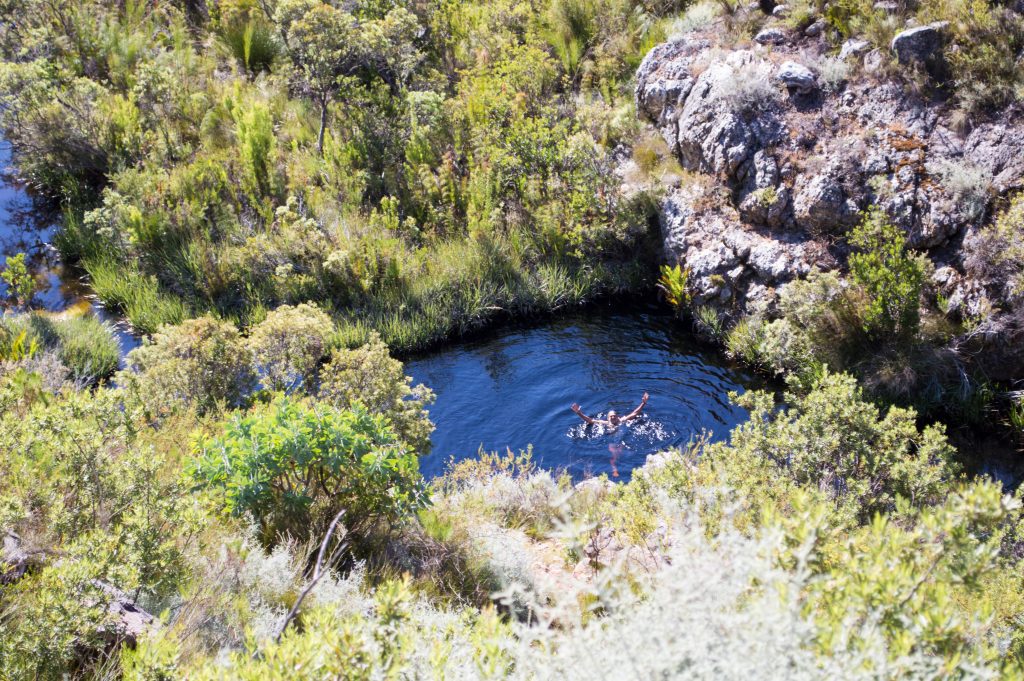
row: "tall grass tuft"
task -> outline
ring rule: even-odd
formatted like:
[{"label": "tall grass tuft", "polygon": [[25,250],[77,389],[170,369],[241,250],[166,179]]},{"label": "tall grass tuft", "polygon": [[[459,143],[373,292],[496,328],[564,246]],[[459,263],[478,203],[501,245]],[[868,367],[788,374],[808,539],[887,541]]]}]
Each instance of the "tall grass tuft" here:
[{"label": "tall grass tuft", "polygon": [[274,34],[272,25],[261,17],[252,16],[247,19],[228,22],[220,27],[219,36],[234,57],[249,73],[254,74],[264,71],[269,71],[280,51],[280,47]]},{"label": "tall grass tuft", "polygon": [[190,316],[190,310],[180,298],[162,293],[155,277],[145,275],[106,259],[90,259],[84,263],[96,295],[110,308],[125,315],[134,329],[141,334],[151,334],[164,324],[178,324]]},{"label": "tall grass tuft", "polygon": [[113,374],[119,366],[121,349],[118,341],[107,324],[92,316],[62,317],[46,312],[33,312],[28,314],[5,317],[0,322],[0,359],[16,361],[28,359],[43,350],[55,353],[61,362],[70,372],[70,378],[79,385],[92,384]]}]

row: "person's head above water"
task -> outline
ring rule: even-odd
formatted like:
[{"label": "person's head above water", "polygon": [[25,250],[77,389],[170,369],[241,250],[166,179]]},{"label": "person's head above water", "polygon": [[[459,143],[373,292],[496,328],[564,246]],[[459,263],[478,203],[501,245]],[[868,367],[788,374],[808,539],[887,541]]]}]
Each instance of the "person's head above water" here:
[{"label": "person's head above water", "polygon": [[641,403],[638,407],[628,414],[624,416],[619,416],[616,411],[612,410],[608,412],[607,419],[595,419],[585,415],[577,403],[571,404],[571,410],[587,423],[592,425],[597,424],[615,427],[632,420],[638,417],[649,399],[649,395],[644,393]]}]

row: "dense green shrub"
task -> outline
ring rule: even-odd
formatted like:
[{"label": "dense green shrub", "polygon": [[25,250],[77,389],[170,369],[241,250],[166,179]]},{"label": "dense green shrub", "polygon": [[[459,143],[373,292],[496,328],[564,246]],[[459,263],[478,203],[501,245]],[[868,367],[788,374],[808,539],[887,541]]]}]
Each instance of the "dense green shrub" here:
[{"label": "dense green shrub", "polygon": [[728,448],[721,446],[712,447],[711,458],[726,461],[725,466],[739,466],[744,460],[757,469],[764,460],[780,473],[792,477],[795,482],[819,490],[843,512],[865,521],[880,512],[891,513],[897,511],[899,498],[914,506],[934,504],[940,501],[957,468],[953,460],[954,451],[941,426],[930,426],[919,432],[916,423],[916,412],[892,406],[883,416],[877,406],[867,401],[854,378],[848,375],[826,373],[814,384],[806,395],[788,394],[788,408],[776,412],[771,394],[752,392],[736,398],[738,403],[752,412],[749,422],[733,431]]},{"label": "dense green shrub", "polygon": [[202,412],[240,404],[252,388],[255,380],[249,348],[234,325],[207,316],[187,321],[176,327],[166,326],[129,353],[125,360],[126,368],[117,374],[116,381],[138,397],[151,413],[159,415],[182,405],[195,405]]},{"label": "dense green shrub", "polygon": [[269,70],[280,51],[280,46],[272,24],[267,18],[258,3],[251,0],[224,0],[210,4],[209,9],[213,29],[228,47],[236,60],[252,73]]},{"label": "dense green shrub", "polygon": [[269,390],[290,391],[306,384],[314,377],[316,369],[328,351],[328,341],[335,328],[329,316],[315,305],[301,304],[297,306],[282,306],[269,313],[266,318],[252,329],[248,341],[261,383]]},{"label": "dense green shrub", "polygon": [[434,393],[422,383],[413,387],[411,378],[404,375],[402,363],[392,358],[378,335],[373,333],[366,344],[354,349],[337,349],[333,351],[328,362],[320,369],[318,399],[342,409],[348,409],[360,403],[372,413],[386,415],[398,437],[423,456],[430,451],[430,434],[434,428],[425,409],[434,401]]},{"label": "dense green shrub", "polygon": [[[27,176],[67,200],[68,220],[57,241],[67,260],[82,263],[98,296],[144,334],[208,311],[248,326],[279,305],[313,302],[359,329],[373,328],[398,351],[422,347],[500,317],[577,304],[604,292],[638,287],[650,274],[642,263],[651,203],[622,196],[610,151],[634,130],[629,74],[658,32],[663,9],[637,11],[629,0],[539,4],[531,0],[352,6],[306,0],[265,4],[242,0],[211,2],[208,19],[172,4],[111,6],[96,2],[53,18],[39,0],[17,0],[32,39],[6,52],[0,87],[2,121],[15,148],[33,151],[21,167]],[[570,74],[551,52],[555,34],[563,46]],[[204,49],[226,41],[231,52]]]},{"label": "dense green shrub", "polygon": [[121,352],[120,344],[107,325],[92,315],[51,320],[53,332],[57,339],[58,355],[63,363],[71,370],[73,378],[78,381],[91,382],[111,376],[119,367]]},{"label": "dense green shrub", "polygon": [[191,469],[193,478],[201,485],[213,489],[223,500],[224,510],[235,515],[250,514],[259,524],[264,541],[272,543],[285,533],[302,538],[317,538],[338,511],[345,510],[343,526],[356,537],[363,536],[376,521],[396,522],[417,508],[425,501],[416,458],[395,435],[385,416],[371,414],[358,403],[350,409],[340,410],[281,397],[269,405],[235,417],[227,423],[221,436],[199,436],[194,445],[195,459]]},{"label": "dense green shrub", "polygon": [[863,319],[864,329],[872,339],[880,342],[905,341],[916,335],[920,319],[920,298],[925,279],[925,260],[907,249],[905,235],[889,221],[884,212],[876,209],[868,212],[863,221],[850,235],[850,243],[859,250],[850,256],[849,263],[852,280],[862,287],[867,298],[867,305]]}]

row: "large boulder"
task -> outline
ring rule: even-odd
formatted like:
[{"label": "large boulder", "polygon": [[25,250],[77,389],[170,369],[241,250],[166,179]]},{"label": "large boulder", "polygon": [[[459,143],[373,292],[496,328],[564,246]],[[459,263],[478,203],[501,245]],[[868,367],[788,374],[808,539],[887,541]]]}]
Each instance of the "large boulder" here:
[{"label": "large boulder", "polygon": [[891,47],[900,65],[920,67],[936,76],[940,75],[944,67],[943,50],[945,43],[945,33],[949,22],[936,22],[928,25],[908,29],[897,34],[892,41]]},{"label": "large boulder", "polygon": [[812,233],[820,234],[833,233],[841,233],[858,222],[861,208],[853,198],[849,196],[844,186],[843,166],[835,163],[822,172],[808,173],[799,180],[793,202],[794,217],[798,225]]},{"label": "large boulder", "polygon": [[755,36],[754,41],[762,45],[782,45],[786,43],[788,39],[787,33],[783,29],[776,27],[768,27],[763,29]]},{"label": "large boulder", "polygon": [[11,584],[22,578],[25,574],[29,565],[29,555],[24,549],[21,537],[10,530],[4,532],[2,544],[0,544],[0,585]]},{"label": "large boulder", "polygon": [[807,67],[792,61],[785,61],[779,68],[776,76],[779,81],[790,90],[802,94],[807,94],[813,92],[817,87],[817,79],[813,72]]}]

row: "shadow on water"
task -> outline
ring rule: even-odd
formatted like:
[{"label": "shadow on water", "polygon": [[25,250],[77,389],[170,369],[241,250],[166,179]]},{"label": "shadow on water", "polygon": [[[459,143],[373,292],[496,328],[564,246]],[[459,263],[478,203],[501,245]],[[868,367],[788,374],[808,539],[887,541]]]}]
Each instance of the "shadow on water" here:
[{"label": "shadow on water", "polygon": [[[57,313],[92,314],[109,323],[121,346],[122,356],[139,344],[139,340],[129,332],[95,302],[85,284],[65,267],[52,243],[58,228],[59,216],[41,202],[35,201],[24,185],[18,181],[11,163],[11,149],[7,142],[0,138],[0,269],[5,264],[6,258],[24,252],[30,272],[36,277],[37,290],[32,299],[32,308]],[[8,297],[7,284],[0,278],[0,313],[4,310]]]},{"label": "shadow on water", "polygon": [[[728,400],[728,392],[766,387],[762,378],[729,365],[716,353],[697,344],[664,308],[622,301],[537,326],[506,329],[501,334],[454,345],[429,356],[408,360],[406,373],[435,390],[438,399],[429,412],[436,425],[432,453],[420,460],[426,477],[440,475],[451,456],[458,460],[475,456],[481,447],[488,451],[521,450],[533,445],[535,461],[547,468],[567,469],[575,478],[617,472],[623,480],[652,453],[684,444],[706,431],[719,440],[748,415]],[[612,409],[623,415],[636,407],[645,391],[651,398],[642,418],[613,432],[583,423],[569,408],[576,401],[590,417],[603,417]]]}]

